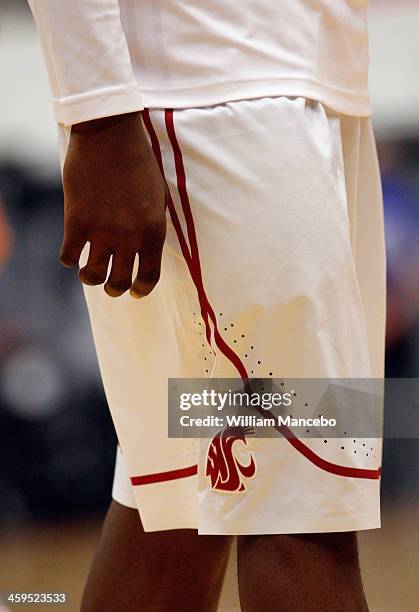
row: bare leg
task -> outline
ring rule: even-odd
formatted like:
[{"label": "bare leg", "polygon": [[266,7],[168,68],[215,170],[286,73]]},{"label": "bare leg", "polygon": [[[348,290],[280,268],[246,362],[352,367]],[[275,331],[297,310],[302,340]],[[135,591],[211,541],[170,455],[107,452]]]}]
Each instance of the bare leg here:
[{"label": "bare leg", "polygon": [[82,599],[81,612],[172,612],[177,609],[185,612],[216,611],[232,539],[228,536],[198,536],[196,531],[187,529],[144,533],[138,512],[113,501],[107,514]]},{"label": "bare leg", "polygon": [[362,586],[358,557],[356,533],[352,532],[339,533],[287,535],[239,536],[238,541],[238,569],[239,589],[242,612],[369,612]]}]

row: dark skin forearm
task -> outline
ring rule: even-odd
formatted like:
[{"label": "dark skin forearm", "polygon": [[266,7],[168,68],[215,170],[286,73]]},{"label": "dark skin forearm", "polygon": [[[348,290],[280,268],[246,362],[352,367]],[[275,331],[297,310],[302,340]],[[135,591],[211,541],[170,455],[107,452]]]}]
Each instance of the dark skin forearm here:
[{"label": "dark skin forearm", "polygon": [[140,129],[142,128],[141,121],[141,115],[140,111],[118,115],[108,116],[96,119],[75,124],[73,124],[71,130],[72,134],[78,134],[97,133],[113,127],[120,126],[121,128],[130,126],[135,128],[138,127],[138,123],[140,123]]},{"label": "dark skin forearm", "polygon": [[[150,293],[159,280],[162,252],[166,227],[165,206],[166,186],[144,132],[140,112],[101,118],[73,125],[63,171],[64,205],[64,238],[60,255],[61,262],[67,267],[76,266],[85,243],[90,242],[89,260],[79,273],[82,282],[89,285],[99,285],[103,283],[106,293],[112,297],[120,296],[128,290],[135,297],[141,297]],[[136,253],[140,254],[140,267],[136,278],[132,283],[132,272]],[[112,268],[107,279],[107,269],[112,254]]]}]

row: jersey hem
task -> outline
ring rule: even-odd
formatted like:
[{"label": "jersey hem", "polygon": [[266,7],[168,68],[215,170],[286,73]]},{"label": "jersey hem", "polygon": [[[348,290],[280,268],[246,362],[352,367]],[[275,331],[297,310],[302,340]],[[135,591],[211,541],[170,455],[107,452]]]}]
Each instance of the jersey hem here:
[{"label": "jersey hem", "polygon": [[370,117],[372,111],[368,92],[360,93],[334,88],[315,81],[292,79],[274,79],[243,81],[202,85],[194,87],[158,90],[152,90],[139,86],[139,90],[146,108],[188,108],[212,106],[234,101],[282,95],[309,98],[320,102],[339,113],[354,116]]}]

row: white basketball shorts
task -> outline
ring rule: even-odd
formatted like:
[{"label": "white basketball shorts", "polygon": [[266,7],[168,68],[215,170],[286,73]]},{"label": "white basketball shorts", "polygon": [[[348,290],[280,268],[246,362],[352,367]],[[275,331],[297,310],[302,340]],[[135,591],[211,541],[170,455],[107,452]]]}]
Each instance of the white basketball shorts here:
[{"label": "white basketball shorts", "polygon": [[[235,445],[236,460],[247,466],[251,460],[258,468],[238,491],[220,491],[206,475],[205,464],[210,440],[168,438],[167,382],[169,378],[253,377],[322,378],[383,378],[384,363],[385,297],[385,253],[381,189],[374,137],[369,118],[340,116],[327,110],[320,102],[282,96],[239,101],[201,108],[144,110],[142,120],[172,196],[167,211],[168,226],[160,281],[149,297],[137,300],[127,293],[118,298],[107,297],[102,286],[83,286],[105,391],[119,442],[112,496],[119,502],[138,509],[145,531],[192,528],[203,534],[276,534],[359,530],[380,527],[380,484],[381,440],[302,439],[295,445],[280,434],[268,439],[252,438]],[[62,164],[65,158],[70,129],[59,126]],[[80,258],[80,267],[87,261],[88,243]]]}]

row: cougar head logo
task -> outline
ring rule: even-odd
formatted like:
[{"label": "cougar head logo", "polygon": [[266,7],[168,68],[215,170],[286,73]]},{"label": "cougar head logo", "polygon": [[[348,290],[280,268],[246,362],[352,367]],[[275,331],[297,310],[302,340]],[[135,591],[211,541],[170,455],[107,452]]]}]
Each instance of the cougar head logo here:
[{"label": "cougar head logo", "polygon": [[246,491],[246,487],[243,478],[253,478],[256,473],[256,464],[253,457],[249,452],[250,462],[246,465],[242,465],[234,455],[233,446],[236,442],[242,441],[246,446],[247,443],[245,434],[253,430],[249,428],[243,427],[237,427],[235,428],[229,428],[219,433],[212,439],[208,448],[206,464],[206,475],[210,480],[212,489],[222,492],[226,492],[237,493]]}]

